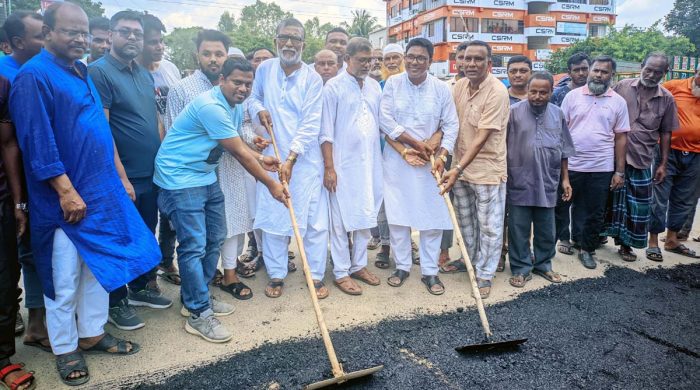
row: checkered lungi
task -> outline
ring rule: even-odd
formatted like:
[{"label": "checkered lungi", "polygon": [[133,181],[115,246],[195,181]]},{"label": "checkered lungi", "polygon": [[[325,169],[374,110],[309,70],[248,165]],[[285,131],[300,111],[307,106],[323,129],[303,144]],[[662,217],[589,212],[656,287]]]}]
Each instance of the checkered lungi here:
[{"label": "checkered lungi", "polygon": [[604,235],[614,237],[618,243],[635,248],[645,248],[647,244],[647,236],[651,213],[652,191],[652,175],[651,168],[638,169],[626,164],[625,175],[625,185],[620,189],[613,192],[609,199],[605,218]]},{"label": "checkered lungi", "polygon": [[468,254],[476,271],[476,276],[481,279],[490,280],[494,277],[500,257],[503,238],[506,192],[506,183],[495,185],[486,185],[469,183],[459,179],[453,188],[454,196],[454,205],[460,227],[467,249]]}]

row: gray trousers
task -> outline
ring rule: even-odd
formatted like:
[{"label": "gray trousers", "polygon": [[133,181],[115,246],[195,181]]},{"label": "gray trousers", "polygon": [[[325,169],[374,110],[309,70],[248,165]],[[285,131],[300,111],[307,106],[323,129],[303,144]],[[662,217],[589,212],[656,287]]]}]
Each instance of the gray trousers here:
[{"label": "gray trousers", "polygon": [[[534,269],[544,272],[552,271],[551,261],[556,252],[555,248],[557,239],[555,229],[555,208],[550,208],[509,205],[508,221],[509,255],[510,267],[513,275],[527,275]],[[531,259],[530,244],[530,235],[534,225],[534,232],[533,237],[534,265]]]}]

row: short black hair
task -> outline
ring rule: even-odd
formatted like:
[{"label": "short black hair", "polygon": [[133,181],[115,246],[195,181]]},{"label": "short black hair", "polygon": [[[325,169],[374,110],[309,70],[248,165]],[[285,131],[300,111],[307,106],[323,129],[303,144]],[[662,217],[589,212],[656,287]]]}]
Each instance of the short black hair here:
[{"label": "short black hair", "polygon": [[469,41],[464,41],[459,44],[456,49],[455,52],[465,51],[466,49],[469,45]]},{"label": "short black hair", "polygon": [[167,32],[166,28],[162,22],[159,18],[151,14],[145,13],[142,18],[144,33],[151,32],[151,31],[156,32],[166,33]]},{"label": "short black hair", "polygon": [[43,23],[43,19],[41,15],[35,12],[20,10],[9,15],[2,27],[6,34],[8,42],[13,49],[15,49],[13,42],[13,38],[16,37],[23,38],[26,33],[24,22],[25,18],[29,17]]},{"label": "short black hair", "polygon": [[230,58],[225,61],[222,70],[221,74],[222,74],[224,78],[228,77],[233,71],[238,70],[242,72],[254,72],[252,64],[248,60],[237,57],[233,57],[235,58]]},{"label": "short black hair", "polygon": [[510,57],[510,58],[507,63],[507,69],[509,68],[511,64],[518,63],[526,63],[531,71],[532,69],[532,61],[527,57],[523,55],[515,55],[517,56]]},{"label": "short black hair", "polygon": [[124,10],[118,12],[111,17],[110,22],[110,30],[114,30],[118,24],[119,21],[123,20],[127,20],[138,21],[141,25],[143,29],[144,24],[143,21],[143,14],[139,12],[131,10]]},{"label": "short black hair", "polygon": [[479,40],[472,40],[467,42],[466,43],[465,50],[470,46],[478,46],[485,47],[487,50],[487,57],[489,60],[492,56],[492,51],[491,46],[487,43],[483,41]]},{"label": "short black hair", "polygon": [[6,32],[5,31],[3,28],[0,28],[0,43],[9,43]]},{"label": "short black hair", "polygon": [[198,51],[203,41],[216,42],[221,42],[224,46],[227,52],[232,43],[230,37],[220,31],[208,29],[204,29],[199,31],[196,38],[195,43],[197,51]]},{"label": "short black hair", "polygon": [[550,88],[553,89],[554,85],[554,81],[553,77],[551,73],[547,71],[537,71],[532,74],[528,81],[527,85],[529,86],[532,81],[535,80],[545,80],[549,82],[550,84]]},{"label": "short black hair", "polygon": [[616,62],[613,58],[613,57],[606,55],[602,55],[595,57],[592,61],[591,65],[592,67],[594,63],[599,62],[604,62],[611,63],[612,69],[614,73],[616,70]]},{"label": "short black hair", "polygon": [[406,54],[410,48],[416,46],[425,48],[428,52],[428,57],[429,62],[432,62],[434,53],[434,46],[430,41],[425,38],[418,38],[414,38],[410,40],[405,49]]},{"label": "short black hair", "polygon": [[590,58],[589,55],[583,52],[579,52],[570,56],[568,60],[567,61],[567,68],[570,72],[574,65],[577,65],[583,62],[583,61],[587,61],[589,67],[592,63]]},{"label": "short black hair", "polygon": [[246,57],[249,61],[252,60],[256,52],[263,50],[268,51],[274,58],[274,52],[270,49],[266,47],[261,47],[263,46],[259,47],[256,47],[249,51],[248,55]]},{"label": "short black hair", "polygon": [[279,23],[276,28],[276,35],[279,35],[281,30],[286,27],[297,27],[301,29],[302,31],[302,39],[305,39],[305,29],[303,25],[298,19],[294,18],[288,18],[279,22]]},{"label": "short black hair", "polygon": [[645,56],[645,57],[641,65],[642,68],[646,65],[647,61],[651,58],[662,58],[665,60],[666,66],[666,70],[669,71],[671,62],[669,57],[664,52],[660,51],[654,51],[649,53]]},{"label": "short black hair", "polygon": [[109,31],[110,29],[110,20],[104,17],[95,17],[90,19],[89,24],[89,30],[91,34],[94,30],[98,30]]},{"label": "short black hair", "polygon": [[326,33],[325,40],[326,41],[328,40],[328,36],[332,33],[341,33],[345,34],[348,38],[349,40],[350,36],[350,35],[344,28],[340,27],[337,27],[333,28]]}]

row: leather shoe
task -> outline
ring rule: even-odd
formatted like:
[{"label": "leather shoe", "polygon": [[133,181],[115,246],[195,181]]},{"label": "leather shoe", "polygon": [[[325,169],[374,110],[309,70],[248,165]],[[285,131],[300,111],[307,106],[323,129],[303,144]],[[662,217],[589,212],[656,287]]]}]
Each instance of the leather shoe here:
[{"label": "leather shoe", "polygon": [[583,251],[583,250],[579,252],[578,257],[581,262],[585,268],[590,269],[594,269],[598,266],[597,265],[596,259],[593,253],[585,251]]}]

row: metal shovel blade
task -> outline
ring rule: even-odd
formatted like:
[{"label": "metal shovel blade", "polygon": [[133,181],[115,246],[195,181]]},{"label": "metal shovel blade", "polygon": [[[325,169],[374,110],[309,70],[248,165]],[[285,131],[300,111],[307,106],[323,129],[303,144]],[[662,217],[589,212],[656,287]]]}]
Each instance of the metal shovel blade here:
[{"label": "metal shovel blade", "polygon": [[497,342],[486,342],[478,344],[468,345],[454,348],[457,352],[468,354],[494,352],[509,351],[518,349],[520,345],[521,345],[529,340],[525,338],[526,339],[520,339]]},{"label": "metal shovel blade", "polygon": [[308,390],[319,389],[331,386],[340,384],[359,378],[371,375],[379,371],[385,367],[383,365],[379,365],[374,367],[358,371],[351,372],[329,379],[317,382],[308,385],[303,389]]}]

